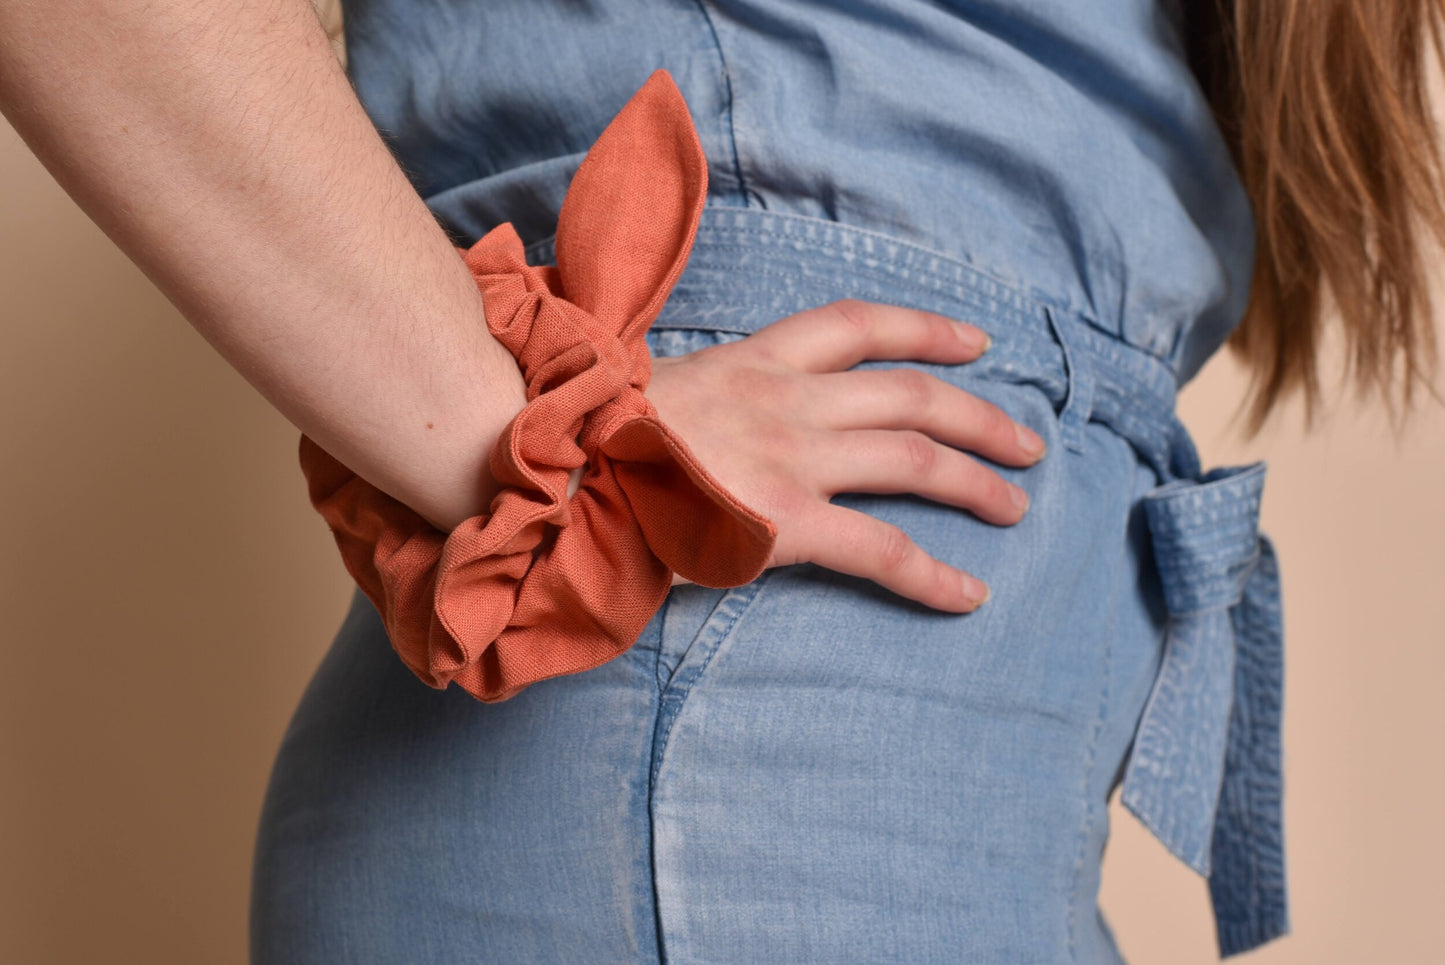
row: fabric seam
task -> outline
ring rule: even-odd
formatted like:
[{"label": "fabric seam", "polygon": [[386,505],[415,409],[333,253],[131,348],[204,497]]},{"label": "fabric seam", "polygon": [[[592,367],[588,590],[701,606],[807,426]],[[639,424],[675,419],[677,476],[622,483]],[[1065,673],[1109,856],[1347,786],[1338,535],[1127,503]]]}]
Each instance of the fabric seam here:
[{"label": "fabric seam", "polygon": [[[663,754],[675,722],[680,716],[687,697],[741,619],[752,607],[774,569],[768,569],[752,583],[726,589],[700,628],[680,653],[678,663],[670,675],[667,684],[657,690],[657,715],[654,720],[647,791],[649,855],[657,949],[660,965],[666,965],[668,957],[658,882],[656,847],[655,792],[661,770]],[[714,639],[700,665],[678,683],[675,700],[667,700],[668,690],[683,671],[687,656],[709,632],[711,622],[718,609],[728,601],[729,596],[748,588],[752,591],[719,631],[712,634]],[[661,637],[658,643],[659,665],[663,643]]]},{"label": "fabric seam", "polygon": [[731,150],[734,174],[744,207],[751,207],[750,200],[741,164],[739,151],[737,145],[733,86],[726,56],[712,15],[703,0],[695,0],[696,5],[708,28],[718,57],[723,84],[724,102],[724,114],[729,144]]},{"label": "fabric seam", "polygon": [[[713,611],[727,603],[728,596],[751,586],[751,592],[741,601],[742,605],[713,636],[715,637],[701,663],[682,680],[674,690],[673,708],[667,714],[667,719],[654,743],[651,777],[651,782],[654,786],[661,769],[663,756],[670,733],[692,688],[701,677],[724,642],[730,636],[741,617],[749,611],[774,570],[768,568],[754,583],[728,589]],[[709,634],[710,615],[693,639],[682,652],[677,667],[673,671],[666,686],[659,694],[659,701],[668,696],[668,690],[683,671],[687,656],[705,635]]]},{"label": "fabric seam", "polygon": [[[1092,352],[1106,351],[1112,358],[1142,357],[1138,362],[1167,372],[1175,389],[1178,384],[1178,372],[1168,359],[1107,330],[1091,312],[1067,298],[1007,278],[962,258],[877,230],[789,212],[707,205],[703,211],[698,234],[689,262],[705,268],[706,249],[756,251],[758,246],[706,237],[724,233],[742,238],[755,238],[782,250],[798,250],[792,239],[803,242],[802,253],[815,253],[820,249],[844,257],[850,272],[868,271],[875,277],[916,285],[920,274],[926,279],[956,285],[1022,315],[1032,315],[1047,307],[1075,316],[1097,337],[1088,339]],[[869,255],[839,238],[871,239],[891,248],[902,249],[910,260],[903,272],[896,257]],[[723,223],[727,218],[740,216],[746,210],[749,217],[764,217],[782,222],[784,230]],[[528,258],[546,256],[553,261],[555,236],[537,240],[525,248]],[[926,259],[934,264],[912,262],[912,258]],[[876,264],[860,264],[854,259],[869,260]],[[1118,345],[1099,345],[1100,340]],[[808,234],[790,231],[794,227]]]},{"label": "fabric seam", "polygon": [[[1101,692],[1097,718],[1085,752],[1085,765],[1083,769],[1082,792],[1084,807],[1083,819],[1078,834],[1078,847],[1072,877],[1067,927],[1068,945],[1071,961],[1078,962],[1079,887],[1089,845],[1090,828],[1095,819],[1096,807],[1090,796],[1090,785],[1098,754],[1098,745],[1112,697],[1113,645],[1113,632],[1105,635],[1102,657]],[[1128,530],[1131,502],[1126,501],[1124,517],[1124,531]],[[1134,457],[1125,439],[1114,434],[1129,452],[1131,462]],[[1097,911],[1097,895],[1092,907]]]}]

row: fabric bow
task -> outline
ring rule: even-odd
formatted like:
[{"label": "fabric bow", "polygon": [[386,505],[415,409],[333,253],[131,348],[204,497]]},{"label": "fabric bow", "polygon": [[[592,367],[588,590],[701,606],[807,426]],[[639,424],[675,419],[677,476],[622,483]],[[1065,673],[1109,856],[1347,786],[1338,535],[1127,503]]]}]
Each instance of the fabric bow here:
[{"label": "fabric bow", "polygon": [[1170,619],[1163,662],[1137,731],[1122,785],[1121,801],[1177,857],[1208,878],[1221,956],[1242,952],[1289,931],[1283,845],[1281,733],[1283,670],[1282,602],[1277,558],[1270,538],[1257,529],[1266,464],[1262,461],[1247,465],[1215,468],[1197,478],[1177,478],[1144,496],[1154,554]]},{"label": "fabric bow", "polygon": [[[298,452],[313,506],[328,522],[348,572],[377,608],[396,653],[421,680],[440,690],[453,681],[483,702],[504,701],[538,680],[590,669],[628,650],[667,597],[673,571],[700,585],[719,588],[749,583],[765,569],[776,541],[776,525],[728,493],[666,424],[644,394],[652,372],[645,337],[686,264],[706,197],[706,162],[685,102],[668,72],[658,69],[612,120],[579,166],[559,212],[555,266],[528,266],[521,241],[510,222],[496,227],[461,253],[483,295],[488,327],[516,358],[526,379],[528,403],[507,426],[490,455],[490,471],[503,488],[485,512],[443,534],[413,510],[365,481],[302,434]],[[567,496],[570,472],[586,465],[575,495]]]}]

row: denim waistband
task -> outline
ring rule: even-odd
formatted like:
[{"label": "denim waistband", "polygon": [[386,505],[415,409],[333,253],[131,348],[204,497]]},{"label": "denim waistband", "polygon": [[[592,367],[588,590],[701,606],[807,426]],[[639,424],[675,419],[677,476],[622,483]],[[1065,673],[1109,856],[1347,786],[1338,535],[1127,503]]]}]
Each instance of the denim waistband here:
[{"label": "denim waistband", "polygon": [[[791,314],[845,297],[921,308],[969,321],[991,334],[993,346],[967,367],[972,375],[1037,384],[1056,407],[1064,446],[1082,452],[1084,422],[1100,421],[1131,443],[1162,483],[1143,497],[1155,563],[1169,617],[1164,656],[1126,763],[1120,800],[1173,854],[1209,880],[1221,955],[1245,951],[1289,931],[1283,852],[1281,744],[1283,633],[1278,565],[1271,540],[1257,528],[1266,467],[1263,461],[1202,471],[1194,441],[1176,414],[1177,376],[1165,361],[1103,329],[1044,292],[1024,291],[960,260],[886,235],[815,218],[743,208],[705,208],[688,263],[653,328],[728,331],[746,335]],[[532,264],[552,261],[550,238],[527,249]]]},{"label": "denim waistband", "polygon": [[[810,217],[743,208],[705,207],[688,263],[653,328],[713,330],[749,334],[789,314],[845,297],[926,308],[976,324],[994,339],[990,350],[967,367],[981,377],[1034,382],[1060,407],[1065,443],[1081,449],[1079,425],[1090,418],[1108,425],[1131,442],[1164,479],[1198,474],[1198,459],[1186,428],[1175,418],[1176,375],[1165,361],[1095,326],[1064,303],[1039,292],[1023,292],[958,259],[872,231]],[[528,247],[528,260],[537,263],[552,260],[552,238]]]}]

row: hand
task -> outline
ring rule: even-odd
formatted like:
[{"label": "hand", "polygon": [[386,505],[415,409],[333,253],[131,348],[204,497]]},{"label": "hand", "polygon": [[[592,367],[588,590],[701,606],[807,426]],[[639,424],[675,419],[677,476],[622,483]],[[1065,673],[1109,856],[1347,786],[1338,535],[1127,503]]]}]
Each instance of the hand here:
[{"label": "hand", "polygon": [[[1012,525],[1027,511],[1010,497],[1015,488],[996,472],[958,450],[965,447],[1003,465],[1030,466],[1043,456],[1042,440],[994,405],[914,368],[846,371],[865,359],[911,359],[954,365],[976,359],[984,351],[984,333],[974,326],[929,312],[849,299],[794,314],[737,341],[711,346],[679,357],[656,357],[646,396],[707,469],[730,493],[777,524],[778,534],[770,567],[806,562],[872,580],[901,595],[939,609],[969,612],[987,598],[987,586],[966,573],[929,556],[900,528],[829,500],[838,492],[911,493],[967,509],[991,524]],[[1040,443],[1038,452],[1023,449],[1016,428]],[[673,584],[690,582],[675,574]]]}]

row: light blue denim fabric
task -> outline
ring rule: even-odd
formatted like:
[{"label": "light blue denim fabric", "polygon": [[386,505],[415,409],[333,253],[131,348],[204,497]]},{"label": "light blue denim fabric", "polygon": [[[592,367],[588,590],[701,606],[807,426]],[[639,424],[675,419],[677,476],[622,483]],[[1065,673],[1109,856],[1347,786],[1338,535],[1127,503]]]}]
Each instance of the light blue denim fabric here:
[{"label": "light blue denim fabric", "polygon": [[344,0],[350,74],[364,105],[423,195],[461,238],[511,220],[526,243],[549,237],[573,170],[605,125],[657,67],[669,70],[691,108],[710,167],[710,196],[715,204],[808,215],[881,232],[967,261],[1020,289],[1037,291],[1168,362],[1182,383],[1192,376],[1236,324],[1244,307],[1254,253],[1249,203],[1204,99],[1183,60],[1176,4],[1140,0],[472,0]]},{"label": "light blue denim fabric", "polygon": [[710,161],[710,198],[686,272],[646,338],[659,357],[742,337],[789,314],[847,296],[924,308],[977,323],[995,338],[989,353],[965,366],[870,360],[862,368],[918,367],[995,403],[1043,435],[1051,452],[1032,468],[995,467],[1031,494],[1030,514],[1011,528],[911,495],[841,494],[833,500],[897,524],[929,552],[988,581],[994,598],[974,614],[946,614],[813,564],[776,568],[738,589],[676,586],[632,650],[592,671],[545,681],[498,705],[424,687],[393,654],[376,613],[360,592],[290,725],[272,775],[257,843],[251,925],[253,962],[1122,962],[1096,900],[1112,791],[1183,861],[1209,879],[1221,955],[1247,950],[1288,930],[1281,813],[1282,631],[1277,558],[1257,524],[1265,463],[1202,470],[1174,397],[1239,320],[1253,251],[1248,208],[1162,8],[1137,0],[1006,3],[457,3],[348,0],[349,66],[360,96],[440,222],[464,245],[509,219],[544,264],[564,189],[587,146],[654,68],[668,68],[688,100]]}]

